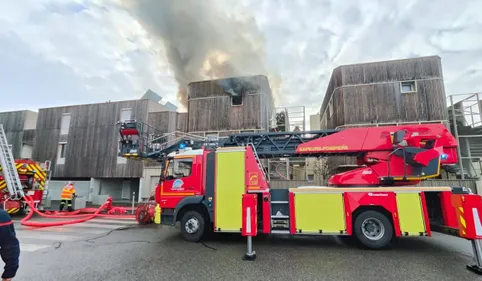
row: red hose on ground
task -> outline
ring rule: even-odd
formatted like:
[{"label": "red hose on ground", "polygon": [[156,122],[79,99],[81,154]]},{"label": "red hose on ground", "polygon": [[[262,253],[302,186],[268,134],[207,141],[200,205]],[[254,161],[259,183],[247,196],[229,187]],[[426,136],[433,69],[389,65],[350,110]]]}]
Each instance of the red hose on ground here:
[{"label": "red hose on ground", "polygon": [[[32,199],[30,196],[25,196],[25,203],[29,205],[31,210],[27,216],[21,220],[21,224],[25,226],[36,227],[40,227],[59,226],[80,223],[85,222],[92,219],[96,217],[121,218],[133,218],[136,216],[123,216],[108,214],[100,214],[101,211],[105,209],[110,209],[112,205],[112,199],[108,198],[106,202],[101,206],[97,209],[93,208],[85,208],[71,213],[75,214],[61,215],[52,215],[44,214],[40,212],[36,209]],[[29,222],[34,213],[46,218],[79,218],[75,220],[55,222]],[[80,214],[80,212],[89,212],[87,211],[95,212],[92,214]]]}]

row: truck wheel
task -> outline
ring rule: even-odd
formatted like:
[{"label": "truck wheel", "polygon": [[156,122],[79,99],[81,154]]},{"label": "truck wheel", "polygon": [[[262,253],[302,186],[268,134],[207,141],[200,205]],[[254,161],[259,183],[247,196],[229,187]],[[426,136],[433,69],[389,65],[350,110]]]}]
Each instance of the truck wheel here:
[{"label": "truck wheel", "polygon": [[386,216],[379,212],[371,210],[367,210],[369,211],[364,211],[357,216],[355,222],[354,227],[354,231],[357,238],[360,243],[364,246],[368,248],[374,249],[378,249],[383,248],[390,244],[393,236],[393,229],[392,225],[390,221]]},{"label": "truck wheel", "polygon": [[187,211],[183,216],[181,220],[181,233],[184,239],[191,242],[196,242],[200,241],[204,234],[205,228],[205,222],[204,218],[201,214],[196,211]]}]

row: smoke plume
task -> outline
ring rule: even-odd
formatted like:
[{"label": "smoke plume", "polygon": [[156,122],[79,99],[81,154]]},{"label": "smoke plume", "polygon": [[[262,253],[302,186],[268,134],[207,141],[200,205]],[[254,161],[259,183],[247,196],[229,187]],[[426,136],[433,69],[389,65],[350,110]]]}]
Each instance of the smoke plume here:
[{"label": "smoke plume", "polygon": [[[220,6],[227,1],[205,0],[150,0],[132,1],[124,0],[123,4],[146,30],[155,38],[161,40],[164,46],[166,56],[174,73],[175,78],[179,85],[178,98],[183,106],[187,108],[187,84],[191,82],[209,79],[217,79],[236,76],[260,75],[272,76],[265,65],[264,41],[261,33],[256,26],[255,20],[240,13],[229,14],[228,5],[224,8]],[[280,82],[278,78],[275,88],[272,90],[275,97]]]}]

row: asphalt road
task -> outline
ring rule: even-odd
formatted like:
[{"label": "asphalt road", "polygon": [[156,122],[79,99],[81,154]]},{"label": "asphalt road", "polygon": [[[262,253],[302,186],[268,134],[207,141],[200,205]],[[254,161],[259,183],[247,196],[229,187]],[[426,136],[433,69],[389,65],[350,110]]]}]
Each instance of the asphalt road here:
[{"label": "asphalt road", "polygon": [[275,237],[255,238],[254,247],[258,255],[257,260],[253,262],[241,260],[246,248],[245,239],[237,235],[217,235],[202,243],[189,243],[181,240],[178,229],[151,225],[147,227],[112,231],[108,234],[97,235],[94,240],[84,240],[73,242],[63,242],[60,246],[47,248],[39,251],[22,253],[21,268],[15,281],[26,280],[44,281],[63,280],[73,281],[97,280],[112,281],[135,280],[306,280],[421,280],[425,281],[460,280],[468,281],[482,278],[466,270],[465,266],[471,259],[471,246],[467,241],[435,233],[434,238],[404,238],[392,249],[380,251],[363,250],[346,244],[333,237]]}]

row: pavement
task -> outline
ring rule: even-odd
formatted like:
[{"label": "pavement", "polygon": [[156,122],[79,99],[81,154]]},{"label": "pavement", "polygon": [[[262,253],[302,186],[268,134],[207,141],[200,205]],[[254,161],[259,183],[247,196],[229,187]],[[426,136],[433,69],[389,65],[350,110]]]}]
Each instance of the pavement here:
[{"label": "pavement", "polygon": [[[56,248],[61,247],[62,243],[84,241],[100,235],[101,236],[112,231],[122,229],[129,227],[136,226],[137,222],[133,219],[112,219],[96,218],[83,223],[61,226],[36,228],[24,226],[20,224],[20,219],[13,217],[17,237],[20,242],[21,253],[47,250],[52,247]],[[29,221],[43,222],[60,221],[70,219],[50,219],[40,218],[36,218]]]},{"label": "pavement", "polygon": [[138,226],[128,221],[114,221],[104,219],[76,225],[39,229],[33,229],[17,226],[17,232],[22,245],[21,266],[15,281],[96,280],[112,281],[133,280],[328,280],[404,280],[440,281],[445,280],[481,280],[482,278],[465,269],[465,265],[471,261],[471,246],[469,242],[462,239],[435,233],[433,238],[415,237],[403,238],[391,249],[379,251],[365,250],[347,244],[337,237],[289,237],[284,236],[258,237],[254,238],[254,247],[258,258],[254,261],[242,261],[246,248],[246,239],[237,234],[214,235],[201,243],[191,243],[183,241],[180,237],[178,228],[154,225]]}]

